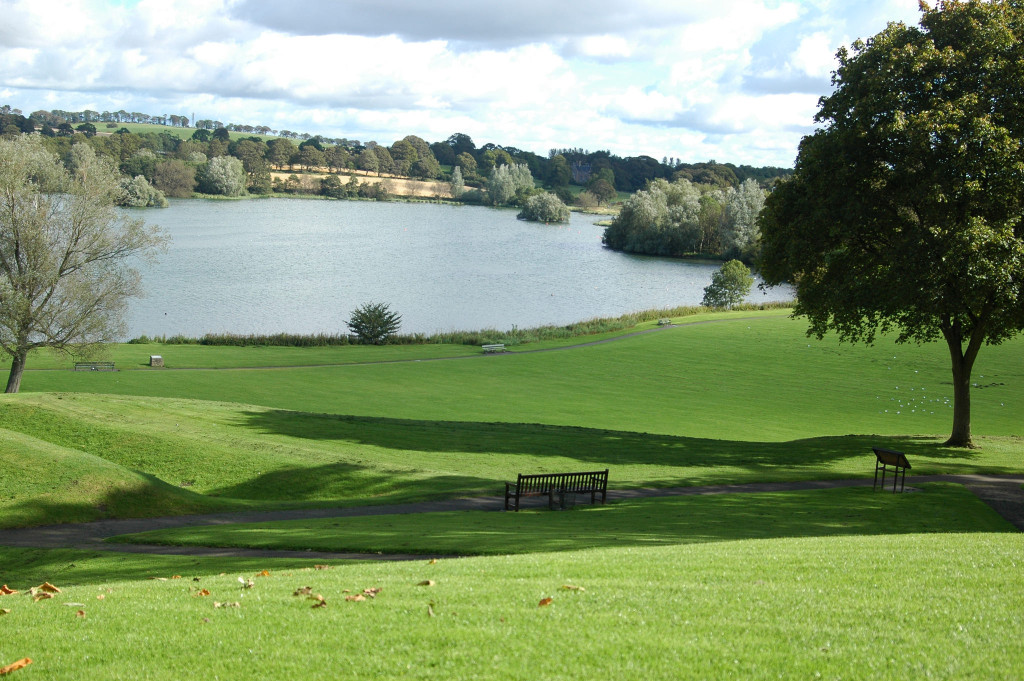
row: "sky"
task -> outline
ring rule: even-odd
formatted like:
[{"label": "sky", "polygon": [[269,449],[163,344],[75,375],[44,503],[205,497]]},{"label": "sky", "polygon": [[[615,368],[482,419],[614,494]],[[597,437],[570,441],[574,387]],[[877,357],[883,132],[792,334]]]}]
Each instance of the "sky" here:
[{"label": "sky", "polygon": [[818,98],[829,93],[836,49],[880,32],[890,21],[919,22],[918,0],[385,0],[61,0],[0,0],[0,102],[22,110],[121,110],[209,119],[389,144],[411,133],[434,143],[464,132],[480,146],[489,142],[547,155],[551,148],[605,149],[616,155],[792,167],[800,139],[812,131]]}]

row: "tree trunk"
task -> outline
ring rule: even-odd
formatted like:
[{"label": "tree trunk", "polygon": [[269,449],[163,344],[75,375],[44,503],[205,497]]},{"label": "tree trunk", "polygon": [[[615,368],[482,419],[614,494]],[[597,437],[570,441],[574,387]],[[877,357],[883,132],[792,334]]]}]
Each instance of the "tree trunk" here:
[{"label": "tree trunk", "polygon": [[8,393],[15,393],[19,392],[23,372],[25,367],[27,356],[27,351],[18,351],[13,357],[9,378],[5,392]]},{"label": "tree trunk", "polygon": [[944,445],[950,446],[972,448],[973,444],[971,433],[971,397],[970,393],[972,369],[984,336],[983,331],[977,327],[972,335],[965,351],[963,347],[962,338],[958,328],[954,327],[942,329],[951,355],[954,399],[953,411],[954,409],[952,433]]}]

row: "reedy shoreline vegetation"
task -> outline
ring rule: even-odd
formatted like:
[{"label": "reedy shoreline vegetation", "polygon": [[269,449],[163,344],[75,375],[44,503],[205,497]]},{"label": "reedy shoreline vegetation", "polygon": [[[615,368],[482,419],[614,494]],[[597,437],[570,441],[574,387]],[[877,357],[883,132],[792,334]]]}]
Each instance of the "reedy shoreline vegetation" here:
[{"label": "reedy shoreline vegetation", "polygon": [[[429,344],[478,345],[503,342],[508,347],[536,342],[580,337],[626,330],[647,322],[666,318],[685,317],[712,311],[708,306],[681,306],[633,312],[610,318],[595,318],[566,325],[548,325],[521,330],[515,326],[508,330],[486,329],[471,331],[441,331],[433,333],[396,334],[388,337],[388,345],[425,345]],[[355,335],[340,333],[296,334],[284,332],[273,334],[251,334],[209,333],[197,338],[179,334],[168,336],[153,336],[143,335],[129,340],[128,344],[144,344],[155,343],[172,345],[249,346],[318,347],[354,345],[360,344]],[[733,311],[783,309],[792,307],[793,301],[736,305]]]}]

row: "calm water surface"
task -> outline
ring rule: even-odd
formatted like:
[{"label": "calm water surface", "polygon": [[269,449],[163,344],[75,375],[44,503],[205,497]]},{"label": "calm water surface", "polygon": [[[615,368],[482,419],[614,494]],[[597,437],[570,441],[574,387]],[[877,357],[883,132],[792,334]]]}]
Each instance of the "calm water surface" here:
[{"label": "calm water surface", "polygon": [[[345,323],[353,309],[366,302],[386,302],[403,317],[402,333],[525,327],[571,322],[646,309],[699,304],[717,264],[690,263],[614,252],[601,246],[602,227],[592,224],[595,218],[574,213],[567,227],[517,221],[516,211],[450,205],[273,199],[233,201],[174,200],[168,209],[145,211],[144,218],[165,228],[174,242],[156,264],[143,267],[146,297],[132,302],[128,318],[130,336],[215,333],[348,332]],[[790,300],[792,291],[784,287],[764,294],[754,289],[750,301]]]}]

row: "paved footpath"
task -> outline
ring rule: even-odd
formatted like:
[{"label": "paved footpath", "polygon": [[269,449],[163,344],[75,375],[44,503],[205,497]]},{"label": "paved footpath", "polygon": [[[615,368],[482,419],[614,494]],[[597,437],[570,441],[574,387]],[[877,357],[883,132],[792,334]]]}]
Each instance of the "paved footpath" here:
[{"label": "paved footpath", "polygon": [[[333,518],[452,511],[503,511],[503,497],[479,497],[392,505],[213,514],[168,517],[106,520],[83,523],[0,530],[0,545],[42,548],[68,548],[133,553],[169,554],[197,556],[280,557],[363,560],[421,560],[428,557],[422,554],[341,553],[181,546],[183,547],[106,543],[106,538],[129,533],[189,526],[232,524],[320,518]],[[1024,532],[1024,476],[964,475],[907,476],[906,485],[945,481],[962,484],[1019,529]],[[609,500],[673,496],[733,494],[828,489],[873,485],[873,479],[839,480],[742,484],[608,491]],[[541,498],[536,505],[547,504]]]}]

